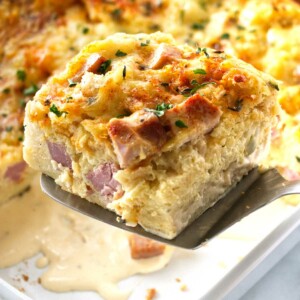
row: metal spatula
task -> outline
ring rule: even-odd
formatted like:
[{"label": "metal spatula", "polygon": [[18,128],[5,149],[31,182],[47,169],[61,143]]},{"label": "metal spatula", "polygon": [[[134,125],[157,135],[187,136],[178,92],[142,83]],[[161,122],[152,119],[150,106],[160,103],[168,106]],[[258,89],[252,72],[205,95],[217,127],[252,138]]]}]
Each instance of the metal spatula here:
[{"label": "metal spatula", "polygon": [[300,194],[300,181],[286,181],[275,168],[262,173],[258,169],[254,169],[238,183],[236,187],[233,189],[224,197],[204,213],[175,238],[171,240],[164,239],[146,231],[140,226],[132,227],[126,226],[123,222],[118,222],[116,214],[97,205],[84,200],[78,196],[74,195],[62,190],[58,185],[56,185],[53,179],[43,174],[41,177],[41,185],[43,192],[58,202],[62,204],[86,215],[111,225],[152,239],[178,247],[189,249],[193,249],[197,248],[203,243],[225,230],[227,228],[261,207],[282,196],[292,194]]}]

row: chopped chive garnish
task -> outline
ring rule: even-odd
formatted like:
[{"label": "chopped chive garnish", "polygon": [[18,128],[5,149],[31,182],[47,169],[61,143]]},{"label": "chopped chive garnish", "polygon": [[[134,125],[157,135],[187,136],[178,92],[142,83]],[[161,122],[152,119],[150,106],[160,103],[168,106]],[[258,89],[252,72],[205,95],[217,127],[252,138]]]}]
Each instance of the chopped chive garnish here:
[{"label": "chopped chive garnish", "polygon": [[220,38],[223,39],[229,39],[230,38],[230,34],[229,33],[225,33],[221,35]]},{"label": "chopped chive garnish", "polygon": [[120,9],[116,9],[111,12],[111,16],[114,20],[119,21],[121,20],[122,14],[122,10]]},{"label": "chopped chive garnish", "polygon": [[13,130],[13,126],[8,126],[4,129],[8,132],[11,132]]},{"label": "chopped chive garnish", "polygon": [[197,55],[198,54],[202,52],[204,53],[207,58],[209,58],[210,57],[208,53],[207,54],[207,49],[206,48],[202,48],[198,47],[196,51]]},{"label": "chopped chive garnish", "polygon": [[98,72],[103,75],[105,75],[111,65],[111,60],[107,60],[103,62],[98,69]]},{"label": "chopped chive garnish", "polygon": [[268,82],[268,83],[270,86],[278,91],[279,91],[279,87],[278,84],[277,84],[273,82]]},{"label": "chopped chive garnish", "polygon": [[11,88],[4,88],[2,91],[3,94],[9,94],[11,90],[9,89]]},{"label": "chopped chive garnish", "polygon": [[205,27],[205,23],[195,23],[193,24],[192,24],[191,28],[195,30],[203,30]]},{"label": "chopped chive garnish", "polygon": [[38,90],[38,89],[37,85],[33,84],[32,85],[24,90],[23,94],[26,96],[34,95]]},{"label": "chopped chive garnish", "polygon": [[127,78],[126,77],[126,66],[124,65],[122,73],[123,79]]},{"label": "chopped chive garnish", "polygon": [[146,43],[142,42],[141,43],[140,45],[144,47],[144,46],[148,46],[150,44],[150,40],[146,40]]},{"label": "chopped chive garnish", "polygon": [[23,81],[25,81],[26,77],[26,72],[23,70],[17,70],[16,75],[18,79],[18,80]]},{"label": "chopped chive garnish", "polygon": [[195,80],[193,80],[192,79],[191,84],[194,87],[192,88],[188,88],[182,91],[181,94],[185,95],[186,96],[190,96],[196,93],[198,89],[202,88],[209,84],[216,84],[216,82],[207,82],[199,83]]},{"label": "chopped chive garnish", "polygon": [[229,107],[227,108],[233,111],[237,112],[241,111],[243,104],[243,99],[239,99],[237,100],[236,100],[235,104],[233,107]]},{"label": "chopped chive garnish", "polygon": [[21,108],[25,108],[26,104],[26,101],[24,99],[20,99],[19,101]]},{"label": "chopped chive garnish", "polygon": [[207,74],[205,70],[203,69],[197,69],[193,70],[193,73],[196,74],[206,75]]},{"label": "chopped chive garnish", "polygon": [[68,79],[69,85],[69,87],[74,87],[78,84],[71,79]]},{"label": "chopped chive garnish", "polygon": [[87,34],[89,32],[89,28],[88,27],[84,27],[82,30],[83,35],[84,34]]},{"label": "chopped chive garnish", "polygon": [[57,117],[60,117],[64,114],[68,114],[68,112],[64,111],[59,111],[59,110],[56,106],[55,104],[52,104],[50,108],[50,112],[54,113]]},{"label": "chopped chive garnish", "polygon": [[114,54],[118,57],[123,57],[127,55],[127,53],[120,51],[122,50],[116,50],[118,51]]},{"label": "chopped chive garnish", "polygon": [[145,108],[145,111],[154,113],[157,117],[160,117],[164,115],[165,111],[170,109],[174,106],[171,104],[161,103],[163,104],[158,104],[156,107],[156,109],[151,109]]},{"label": "chopped chive garnish", "polygon": [[176,126],[180,128],[188,128],[188,126],[181,120],[177,120],[175,123]]}]

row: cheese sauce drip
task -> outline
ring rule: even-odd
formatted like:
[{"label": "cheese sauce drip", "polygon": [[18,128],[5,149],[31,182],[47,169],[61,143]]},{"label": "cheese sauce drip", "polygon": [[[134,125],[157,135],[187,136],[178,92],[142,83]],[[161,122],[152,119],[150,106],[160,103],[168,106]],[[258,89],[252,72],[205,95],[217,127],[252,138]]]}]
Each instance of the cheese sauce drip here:
[{"label": "cheese sauce drip", "polygon": [[75,290],[94,290],[106,299],[125,299],[130,295],[129,291],[121,291],[118,287],[118,281],[138,273],[149,273],[163,268],[170,260],[173,250],[167,246],[164,254],[150,259],[133,260],[130,255],[130,250],[128,242],[128,233],[79,214],[54,202],[41,193],[37,178],[33,184],[31,190],[23,195],[5,204],[0,207],[0,268],[6,268],[42,252],[44,256],[36,261],[37,267],[48,267],[41,277],[41,282],[44,287],[52,291],[61,292]]}]

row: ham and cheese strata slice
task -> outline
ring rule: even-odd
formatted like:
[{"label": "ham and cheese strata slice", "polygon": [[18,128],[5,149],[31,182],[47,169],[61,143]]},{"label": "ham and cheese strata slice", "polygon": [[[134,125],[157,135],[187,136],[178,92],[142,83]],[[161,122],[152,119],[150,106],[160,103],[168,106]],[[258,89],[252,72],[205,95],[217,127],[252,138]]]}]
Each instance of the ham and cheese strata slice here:
[{"label": "ham and cheese strata slice", "polygon": [[25,116],[25,128],[24,157],[30,166],[54,178],[62,188],[116,212],[129,226],[139,224],[149,231],[171,240],[190,223],[212,205],[250,170],[263,159],[268,149],[271,129],[278,113],[278,105],[276,100],[277,86],[274,79],[242,61],[220,52],[204,48],[194,48],[187,45],[177,45],[169,34],[156,33],[134,35],[116,34],[104,40],[91,43],[69,62],[64,72],[51,78],[27,105]]}]

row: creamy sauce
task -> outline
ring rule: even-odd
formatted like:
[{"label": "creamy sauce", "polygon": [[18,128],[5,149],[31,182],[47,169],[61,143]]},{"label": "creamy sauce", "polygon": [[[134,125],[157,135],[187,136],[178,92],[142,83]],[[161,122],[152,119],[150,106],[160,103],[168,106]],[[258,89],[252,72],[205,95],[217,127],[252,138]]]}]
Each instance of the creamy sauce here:
[{"label": "creamy sauce", "polygon": [[117,287],[119,281],[134,274],[152,272],[163,268],[170,260],[173,252],[171,248],[167,247],[164,254],[153,258],[140,260],[133,260],[130,255],[128,240],[128,233],[84,216],[58,204],[46,197],[40,190],[38,178],[33,182],[31,190],[22,196],[8,202],[0,207],[0,268],[9,267],[42,251],[43,256],[37,260],[36,266],[40,268],[48,266],[41,278],[41,282],[44,287],[50,290],[59,292],[75,290],[94,290],[106,299],[126,299],[131,293],[122,291]]}]

